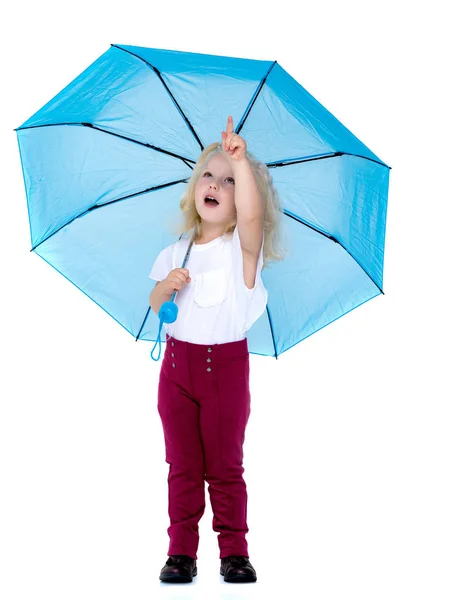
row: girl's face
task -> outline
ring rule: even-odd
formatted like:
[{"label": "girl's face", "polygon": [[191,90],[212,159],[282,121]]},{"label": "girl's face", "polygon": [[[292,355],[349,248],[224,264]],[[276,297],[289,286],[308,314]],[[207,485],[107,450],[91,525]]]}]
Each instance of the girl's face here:
[{"label": "girl's face", "polygon": [[[235,183],[232,167],[229,159],[221,153],[217,153],[211,158],[203,169],[197,181],[195,188],[195,206],[202,220],[212,223],[225,224],[235,217],[236,211],[234,199]],[[218,203],[205,203],[206,196],[212,196]]]}]

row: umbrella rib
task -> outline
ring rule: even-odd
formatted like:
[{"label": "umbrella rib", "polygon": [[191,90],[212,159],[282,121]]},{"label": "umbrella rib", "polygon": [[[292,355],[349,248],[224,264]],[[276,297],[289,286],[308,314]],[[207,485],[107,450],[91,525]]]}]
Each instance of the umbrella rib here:
[{"label": "umbrella rib", "polygon": [[276,344],[274,336],[272,322],[270,312],[268,308],[268,303],[267,301],[266,309],[270,327],[270,331],[272,338],[275,355],[276,359],[278,359],[278,356]]},{"label": "umbrella rib", "polygon": [[83,212],[76,215],[71,219],[65,223],[51,234],[40,242],[36,246],[32,247],[30,251],[33,251],[39,246],[72,222],[76,219],[81,217],[96,209],[102,208],[117,202],[146,193],[154,191],[180,183],[184,183],[187,181],[184,179],[175,181],[163,184],[124,196],[99,205],[93,205]]},{"label": "umbrella rib", "polygon": [[267,79],[267,78],[277,61],[274,61],[270,66],[269,70],[264,77],[260,82],[252,99],[248,105],[246,109],[240,122],[235,129],[235,133],[238,134],[241,130],[249,114],[249,113],[261,91],[261,90]]},{"label": "umbrella rib", "polygon": [[111,43],[111,46],[128,53],[143,62],[151,68],[152,68],[164,86],[167,92],[173,101],[192,133],[199,145],[202,151],[204,150],[204,146],[198,136],[196,132],[192,126],[190,122],[182,110],[180,106],[174,97],[172,93],[163,79],[160,71],[153,65],[141,57],[136,54],[117,45]]},{"label": "umbrella rib", "polygon": [[143,328],[149,314],[151,310],[151,306],[148,307],[148,308],[145,316],[136,338],[135,337],[135,341],[138,341]]},{"label": "umbrella rib", "polygon": [[329,154],[320,155],[304,158],[290,159],[286,159],[270,163],[266,163],[267,168],[274,168],[278,167],[289,166],[295,164],[338,157],[345,155],[359,157],[376,163],[389,169],[391,169],[391,167],[380,161],[378,161],[372,158],[357,154],[341,151],[337,151]]},{"label": "umbrella rib", "polygon": [[14,131],[36,128],[56,126],[82,126],[91,128],[96,130],[137,144],[146,147],[150,148],[156,151],[170,155],[181,160],[193,170],[193,167],[188,163],[194,163],[197,161],[190,159],[148,143],[142,142],[137,140],[99,127],[90,123],[84,122],[72,122],[70,123],[56,123],[27,126],[18,128]]},{"label": "umbrella rib", "polygon": [[365,273],[379,290],[383,294],[384,294],[383,290],[377,284],[366,270],[340,241],[333,236],[317,228],[303,220],[298,217],[286,209],[283,209],[283,213],[287,216],[297,221],[329,239],[338,244],[347,252],[356,263]]}]

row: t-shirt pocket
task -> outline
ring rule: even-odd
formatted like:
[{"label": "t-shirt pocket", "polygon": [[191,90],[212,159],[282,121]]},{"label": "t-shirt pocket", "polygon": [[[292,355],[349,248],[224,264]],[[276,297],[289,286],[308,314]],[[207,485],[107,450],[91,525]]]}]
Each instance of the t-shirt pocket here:
[{"label": "t-shirt pocket", "polygon": [[199,306],[204,307],[209,307],[217,305],[223,302],[226,296],[227,290],[227,282],[226,269],[223,267],[200,273],[194,277],[194,291],[193,295],[195,303]]}]

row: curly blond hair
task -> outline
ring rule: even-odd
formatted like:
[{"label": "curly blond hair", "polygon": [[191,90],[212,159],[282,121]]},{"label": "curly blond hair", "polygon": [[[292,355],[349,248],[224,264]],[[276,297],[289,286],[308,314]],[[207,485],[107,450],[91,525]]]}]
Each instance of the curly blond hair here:
[{"label": "curly blond hair", "polygon": [[[252,168],[259,191],[267,199],[264,221],[263,270],[269,262],[279,262],[285,258],[285,249],[281,247],[282,231],[282,219],[283,211],[279,195],[275,187],[270,173],[266,165],[254,157],[248,150],[246,154]],[[180,206],[182,213],[181,223],[172,228],[173,232],[181,237],[184,233],[196,240],[202,236],[202,222],[195,205],[195,187],[201,172],[212,156],[223,151],[222,144],[215,142],[206,147],[201,153],[196,163],[180,201]],[[237,223],[236,219],[233,219],[224,230],[223,234],[232,234]]]}]

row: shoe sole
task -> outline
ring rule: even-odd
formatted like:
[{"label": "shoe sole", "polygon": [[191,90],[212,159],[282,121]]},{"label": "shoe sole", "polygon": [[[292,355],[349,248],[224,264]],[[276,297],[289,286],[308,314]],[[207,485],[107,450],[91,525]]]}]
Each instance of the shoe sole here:
[{"label": "shoe sole", "polygon": [[197,576],[197,569],[196,566],[192,574],[192,577],[176,574],[170,574],[160,575],[159,578],[162,582],[171,583],[191,583],[193,578],[193,577]]}]

